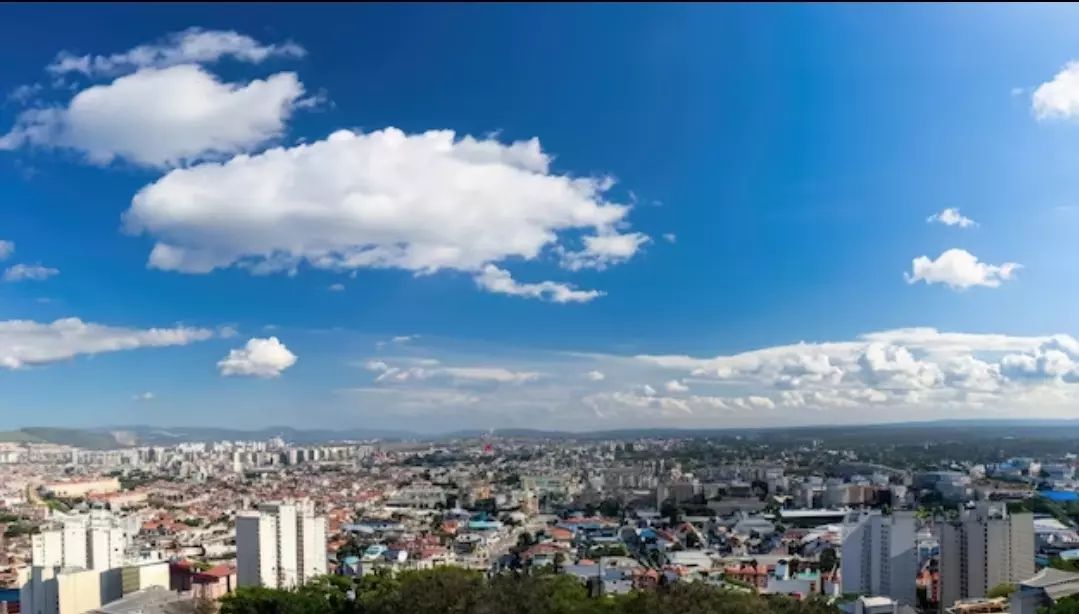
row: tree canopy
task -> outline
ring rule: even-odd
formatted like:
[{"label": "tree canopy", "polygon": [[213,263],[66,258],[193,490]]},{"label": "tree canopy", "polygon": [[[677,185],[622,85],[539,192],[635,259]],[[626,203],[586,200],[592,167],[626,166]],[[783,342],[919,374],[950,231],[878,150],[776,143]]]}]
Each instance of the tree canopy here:
[{"label": "tree canopy", "polygon": [[242,587],[222,600],[220,614],[706,614],[840,614],[835,606],[818,597],[799,600],[782,596],[762,596],[733,591],[700,582],[690,583],[677,582],[651,590],[640,590],[619,596],[592,597],[584,584],[572,576],[560,574],[502,574],[489,578],[478,572],[455,567],[440,567],[432,570],[368,574],[356,581],[343,577],[324,577],[296,590],[277,590],[258,587]]}]

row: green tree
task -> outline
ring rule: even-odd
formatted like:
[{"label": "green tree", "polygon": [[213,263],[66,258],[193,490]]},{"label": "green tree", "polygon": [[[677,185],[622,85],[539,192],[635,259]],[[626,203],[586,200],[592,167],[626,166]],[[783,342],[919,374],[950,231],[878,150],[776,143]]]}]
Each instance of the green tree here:
[{"label": "green tree", "polygon": [[822,549],[819,559],[819,564],[822,571],[827,572],[834,571],[838,565],[838,558],[836,550],[830,547]]},{"label": "green tree", "polygon": [[[574,577],[546,570],[531,574],[504,573],[488,578],[477,572],[455,567],[444,567],[423,571],[403,571],[396,575],[381,570],[364,576],[353,585],[352,580],[342,577],[323,577],[295,590],[275,590],[259,587],[243,587],[221,601],[221,614],[657,614],[840,614],[837,607],[815,596],[800,600],[777,596],[765,596],[718,587],[702,582],[666,582],[657,590],[644,590],[597,599],[598,585],[591,582],[592,591]],[[355,601],[348,597],[354,589]]]},{"label": "green tree", "polygon": [[680,515],[680,511],[673,499],[667,499],[662,504],[660,508],[660,515],[668,519],[671,524],[674,524],[678,522]]},{"label": "green tree", "polygon": [[621,517],[623,511],[622,504],[617,499],[609,498],[601,502],[598,508],[599,513],[604,517],[615,518]]},{"label": "green tree", "polygon": [[1002,583],[987,591],[987,598],[1009,598],[1016,589],[1015,585],[1008,583]]}]

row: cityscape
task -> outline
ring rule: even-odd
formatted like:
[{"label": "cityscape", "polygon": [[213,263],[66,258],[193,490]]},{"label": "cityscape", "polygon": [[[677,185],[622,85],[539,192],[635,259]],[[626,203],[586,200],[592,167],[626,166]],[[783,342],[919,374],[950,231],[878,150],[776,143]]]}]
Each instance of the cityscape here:
[{"label": "cityscape", "polygon": [[296,589],[329,576],[348,579],[455,568],[492,576],[509,573],[555,573],[597,593],[614,597],[673,583],[697,583],[726,591],[824,601],[844,611],[1033,613],[1079,592],[1079,456],[1070,452],[1079,425],[940,424],[936,425],[770,430],[704,436],[607,439],[601,434],[556,438],[493,435],[432,441],[335,441],[298,445],[283,439],[201,442],[92,451],[55,443],[7,443],[0,448],[0,503],[3,507],[0,574],[7,613],[62,614],[174,611],[252,587]]},{"label": "cityscape", "polygon": [[468,3],[50,3],[0,2],[0,544],[0,614],[1079,614],[1079,309],[1077,162],[1079,158],[1079,3]]}]

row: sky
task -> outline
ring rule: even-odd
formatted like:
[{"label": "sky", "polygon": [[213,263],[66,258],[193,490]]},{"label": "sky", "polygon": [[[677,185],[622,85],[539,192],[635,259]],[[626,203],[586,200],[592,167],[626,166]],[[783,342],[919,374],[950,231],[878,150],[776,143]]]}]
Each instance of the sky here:
[{"label": "sky", "polygon": [[0,323],[0,427],[125,425],[408,429],[418,432],[517,427],[576,431],[644,427],[717,428],[1028,417],[1079,418],[1079,46],[1074,36],[1079,7],[1054,4],[449,4],[281,4],[250,8],[236,4],[3,5],[0,12]]}]

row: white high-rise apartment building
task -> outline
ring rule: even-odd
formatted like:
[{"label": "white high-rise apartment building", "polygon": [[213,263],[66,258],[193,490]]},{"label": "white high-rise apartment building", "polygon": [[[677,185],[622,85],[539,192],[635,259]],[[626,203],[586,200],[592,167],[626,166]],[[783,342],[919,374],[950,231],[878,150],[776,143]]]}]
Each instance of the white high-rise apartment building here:
[{"label": "white high-rise apartment building", "polygon": [[316,516],[313,502],[306,500],[297,505],[297,535],[298,555],[297,564],[298,580],[300,584],[304,584],[313,578],[327,573],[327,522],[325,517]]},{"label": "white high-rise apartment building", "polygon": [[1014,584],[1034,576],[1035,538],[1032,513],[1009,513],[1004,502],[981,502],[973,509],[963,511],[957,520],[942,523],[940,529],[940,603],[942,608],[949,608],[960,599],[985,598],[989,590],[1003,583]]},{"label": "white high-rise apartment building", "polygon": [[73,568],[80,568],[84,569],[88,567],[87,544],[87,528],[85,524],[76,520],[68,520],[61,527],[44,531],[31,537],[32,564],[35,566]]},{"label": "white high-rise apartment building", "polygon": [[90,525],[87,535],[87,541],[89,548],[88,561],[90,569],[101,571],[118,568],[124,566],[124,559],[127,542],[124,532],[121,528],[107,525],[103,526]]},{"label": "white high-rise apartment building", "polygon": [[106,570],[123,566],[127,541],[123,531],[115,525],[111,516],[98,514],[91,517],[76,517],[66,519],[61,527],[42,531],[31,538],[32,565],[38,567],[58,567],[68,569],[85,569]]},{"label": "white high-rise apartment building", "polygon": [[918,568],[916,541],[916,520],[914,512],[900,511],[885,514],[878,510],[853,513],[844,523],[841,556],[842,589],[844,593],[855,593],[868,596],[884,596],[896,601],[912,605],[916,602],[916,583]]},{"label": "white high-rise apartment building", "polygon": [[326,518],[315,516],[313,504],[308,500],[297,502],[277,502],[260,505],[258,512],[245,512],[237,515],[237,583],[241,586],[260,585],[273,588],[298,587],[316,576],[326,574]]}]

